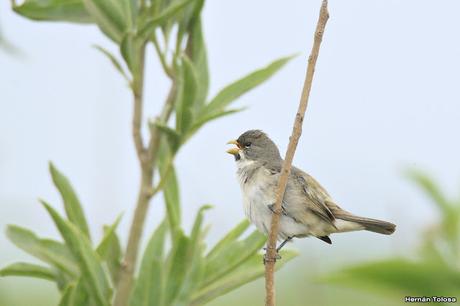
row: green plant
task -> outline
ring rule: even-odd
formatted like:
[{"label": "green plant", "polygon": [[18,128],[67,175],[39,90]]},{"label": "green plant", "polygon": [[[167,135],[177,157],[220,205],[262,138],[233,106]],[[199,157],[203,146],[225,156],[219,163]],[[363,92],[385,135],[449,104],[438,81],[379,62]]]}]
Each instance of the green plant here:
[{"label": "green plant", "polygon": [[[104,227],[105,235],[97,245],[93,243],[83,210],[77,196],[66,177],[50,164],[51,177],[62,196],[67,219],[60,215],[45,201],[41,201],[53,220],[62,236],[63,242],[38,238],[32,231],[16,226],[8,226],[7,236],[19,247],[49,265],[45,266],[26,263],[17,263],[0,270],[0,275],[22,275],[55,281],[62,294],[60,305],[200,305],[263,274],[262,258],[257,252],[265,242],[265,237],[255,231],[244,239],[240,237],[249,225],[244,221],[230,232],[210,251],[206,252],[204,244],[206,230],[203,226],[203,213],[209,206],[204,206],[197,214],[192,231],[186,235],[181,226],[180,201],[174,159],[178,151],[198,130],[211,121],[242,110],[229,107],[236,99],[268,79],[289,61],[290,57],[278,59],[264,68],[255,71],[225,87],[212,98],[208,99],[209,76],[206,50],[201,20],[203,0],[26,0],[20,4],[13,3],[13,10],[25,17],[38,20],[96,24],[119,48],[121,59],[100,46],[96,48],[107,56],[119,73],[127,80],[133,95],[134,103],[132,125],[133,137],[141,171],[141,184],[126,249],[122,251],[116,230],[120,217],[112,225]],[[171,81],[170,91],[159,115],[148,121],[150,135],[146,141],[142,133],[145,49],[151,42],[165,74]],[[161,192],[163,193],[166,209],[165,218],[150,239],[139,266],[138,253],[150,200]],[[293,257],[293,252],[284,254],[284,262]],[[170,122],[173,115],[175,119],[174,127]],[[169,237],[171,244],[164,242]]]},{"label": "green plant", "polygon": [[450,200],[446,198],[433,180],[425,174],[415,171],[411,171],[407,174],[429,197],[435,205],[440,214],[440,222],[426,229],[421,245],[416,252],[417,258],[413,260],[399,257],[349,267],[327,276],[323,280],[336,284],[345,284],[367,290],[397,294],[405,296],[458,296],[460,292],[460,255],[459,251],[460,227],[460,200]]}]

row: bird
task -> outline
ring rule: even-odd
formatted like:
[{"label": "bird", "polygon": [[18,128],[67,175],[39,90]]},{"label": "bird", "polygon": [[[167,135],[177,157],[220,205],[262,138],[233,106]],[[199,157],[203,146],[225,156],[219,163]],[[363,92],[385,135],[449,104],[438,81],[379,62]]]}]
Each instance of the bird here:
[{"label": "bird", "polygon": [[[323,187],[311,176],[293,165],[292,165],[281,207],[279,229],[277,240],[282,243],[277,247],[277,252],[289,241],[295,238],[315,237],[331,245],[330,234],[364,230],[386,235],[390,235],[395,231],[396,225],[389,222],[358,216],[342,209]],[[248,130],[242,134],[235,140],[231,140],[227,144],[237,145],[226,152],[233,155],[236,162],[237,174],[242,193],[244,212],[249,221],[261,232],[268,236],[270,229],[272,215],[275,211],[276,194],[283,161],[277,146],[262,130]]]}]

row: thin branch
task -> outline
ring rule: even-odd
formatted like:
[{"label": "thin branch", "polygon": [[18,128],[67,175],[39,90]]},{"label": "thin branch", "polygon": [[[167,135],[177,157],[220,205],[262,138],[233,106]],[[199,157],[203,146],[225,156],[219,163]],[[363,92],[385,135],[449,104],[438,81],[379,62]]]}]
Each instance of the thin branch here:
[{"label": "thin branch", "polygon": [[173,77],[172,69],[170,68],[168,64],[166,58],[159,45],[156,35],[156,33],[155,32],[152,36],[152,41],[155,48],[157,54],[159,58],[164,71],[171,80]]},{"label": "thin branch", "polygon": [[133,74],[133,81],[132,88],[134,99],[134,107],[132,125],[132,130],[134,142],[139,161],[140,161],[141,165],[145,162],[145,151],[141,129],[141,125],[143,113],[143,97],[144,75],[144,65],[145,51],[145,47],[143,47],[142,50],[141,62],[139,66],[140,71],[137,76]]},{"label": "thin branch", "polygon": [[[144,149],[140,132],[140,121],[142,117],[143,96],[142,92],[143,86],[138,87],[134,85],[133,89],[135,100],[135,109],[133,117],[133,134],[135,142],[137,148],[139,140],[142,145],[141,150],[137,149],[140,161],[141,169],[141,183],[136,206],[129,234],[128,242],[122,267],[117,285],[114,306],[126,306],[128,302],[134,279],[134,269],[136,264],[139,251],[139,246],[144,227],[145,219],[147,215],[150,201],[154,195],[152,185],[156,157],[158,153],[161,137],[161,132],[157,129],[152,129],[148,147]],[[167,122],[172,112],[176,89],[176,80],[173,78],[170,92],[164,105],[160,117],[162,124]],[[141,63],[140,74],[137,76],[138,80],[135,84],[143,85],[144,77],[143,71],[145,52],[144,46],[140,55]],[[134,131],[139,128],[139,132]],[[140,88],[141,92],[137,92]]]},{"label": "thin branch", "polygon": [[159,181],[155,187],[153,188],[152,189],[151,193],[151,197],[155,196],[156,194],[162,190],[168,179],[172,171],[171,171],[173,168],[173,157],[171,157],[170,160],[168,160],[164,173],[161,177]]},{"label": "thin branch", "polygon": [[139,49],[139,65],[137,73],[133,73],[133,84],[132,88],[134,99],[134,107],[132,125],[132,132],[136,150],[140,164],[141,172],[141,184],[136,207],[129,235],[128,243],[118,283],[116,285],[116,292],[113,306],[123,306],[127,305],[131,290],[133,281],[134,269],[137,259],[139,244],[143,229],[144,218],[143,214],[147,209],[150,198],[148,192],[152,182],[148,174],[146,154],[146,150],[143,143],[141,131],[141,127],[143,108],[144,67],[145,61],[145,44]]},{"label": "thin branch", "polygon": [[[158,118],[159,122],[166,125],[172,113],[174,107],[174,103],[176,96],[177,87],[177,83],[173,72],[172,77],[172,83],[166,100],[162,110]],[[158,128],[154,127],[151,130],[151,135],[147,151],[148,163],[153,172],[153,167],[158,149],[160,144],[161,132]]]},{"label": "thin branch", "polygon": [[267,250],[265,256],[265,276],[266,298],[266,306],[275,306],[274,274],[276,258],[276,244],[279,227],[279,222],[281,211],[281,206],[292,165],[293,159],[298,142],[302,132],[302,124],[307,107],[312,84],[313,77],[321,43],[326,24],[329,17],[327,6],[327,0],[323,0],[315,33],[314,42],[308,62],[306,76],[297,113],[295,119],[293,128],[278,184],[277,196],[274,211],[276,212],[272,216],[270,232],[267,245]]}]

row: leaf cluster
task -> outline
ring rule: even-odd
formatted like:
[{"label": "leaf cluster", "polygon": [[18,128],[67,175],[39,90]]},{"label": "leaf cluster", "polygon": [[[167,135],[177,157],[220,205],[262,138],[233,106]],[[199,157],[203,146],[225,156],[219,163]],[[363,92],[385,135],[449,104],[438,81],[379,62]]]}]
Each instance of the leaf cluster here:
[{"label": "leaf cluster", "polygon": [[[148,121],[152,139],[159,139],[157,152],[152,153],[154,141],[145,148],[141,136],[136,145],[144,172],[158,173],[160,178],[148,196],[162,192],[165,200],[166,214],[160,225],[151,236],[143,254],[140,265],[136,266],[134,286],[129,300],[130,305],[201,305],[262,275],[263,267],[258,251],[266,241],[262,234],[254,232],[242,238],[249,225],[245,220],[231,231],[210,250],[206,250],[205,239],[207,228],[203,224],[205,206],[198,212],[191,232],[187,235],[181,226],[181,206],[174,159],[180,148],[204,125],[218,118],[238,112],[242,109],[230,107],[238,98],[266,81],[284,66],[292,57],[281,58],[225,86],[213,97],[207,97],[210,81],[206,48],[201,19],[204,0],[26,0],[20,3],[13,3],[13,10],[22,16],[33,20],[66,22],[96,25],[117,47],[119,53],[115,55],[102,46],[96,46],[110,61],[131,87],[135,100],[135,108],[142,118],[142,101],[144,61],[146,46],[152,44],[165,74],[171,81],[171,91],[160,115]],[[120,217],[111,225],[104,226],[104,236],[98,243],[94,243],[80,202],[68,179],[51,164],[50,170],[53,181],[62,196],[66,216],[61,215],[49,204],[41,200],[61,235],[62,241],[40,238],[30,230],[14,225],[8,226],[7,233],[10,240],[20,248],[39,259],[44,264],[15,263],[0,270],[0,276],[21,276],[36,277],[56,282],[61,294],[60,305],[111,305],[123,266],[122,259],[124,255],[116,230]],[[295,256],[292,252],[285,252],[283,263]],[[172,124],[169,120],[171,113],[176,117]],[[144,161],[144,153],[150,154]]]},{"label": "leaf cluster", "polygon": [[440,215],[439,223],[427,228],[423,235],[421,246],[416,250],[417,260],[399,257],[389,258],[384,260],[362,264],[346,268],[326,276],[323,280],[334,284],[352,286],[367,290],[394,294],[399,296],[403,295],[416,296],[457,296],[460,292],[460,251],[459,247],[460,237],[460,200],[452,200],[447,198],[436,183],[427,174],[417,171],[409,171],[408,176],[431,200]]},{"label": "leaf cluster", "polygon": [[[179,225],[172,226],[166,217],[151,236],[145,249],[138,271],[134,289],[130,299],[130,305],[201,305],[263,275],[263,267],[259,251],[266,241],[265,236],[257,232],[253,232],[244,238],[240,237],[249,227],[248,221],[241,222],[218,242],[212,249],[206,251],[205,240],[206,233],[209,228],[204,226],[204,212],[211,206],[204,206],[198,211],[191,233],[186,235]],[[15,225],[7,226],[7,236],[15,245],[39,260],[42,264],[20,262],[9,265],[0,270],[0,276],[22,276],[38,278],[55,282],[61,293],[60,305],[110,305],[114,289],[122,264],[122,251],[116,229],[121,217],[117,218],[112,225],[104,226],[104,235],[98,243],[93,244],[82,207],[74,190],[66,177],[50,163],[51,176],[62,197],[65,216],[60,215],[53,207],[44,200],[40,201],[49,214],[62,237],[62,241],[40,238],[31,230]],[[175,202],[168,204],[179,208],[177,182],[173,182],[166,187],[167,200]],[[284,255],[283,263],[294,257],[295,253],[286,251]]]}]

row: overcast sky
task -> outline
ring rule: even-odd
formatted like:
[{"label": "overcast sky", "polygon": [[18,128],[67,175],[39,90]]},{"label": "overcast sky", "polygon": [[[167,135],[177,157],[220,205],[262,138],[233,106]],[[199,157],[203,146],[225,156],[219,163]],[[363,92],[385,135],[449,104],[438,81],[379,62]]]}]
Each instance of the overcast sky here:
[{"label": "overcast sky", "polygon": [[[344,208],[357,214],[394,221],[399,226],[393,238],[366,233],[332,236],[338,247],[366,240],[375,247],[367,251],[376,254],[381,250],[403,252],[406,244],[416,244],[418,230],[437,220],[430,203],[402,174],[410,166],[429,171],[452,197],[459,197],[460,175],[460,109],[459,74],[460,68],[459,1],[384,0],[376,1],[330,1],[330,18],[324,37],[302,135],[294,163],[317,178]],[[107,59],[91,46],[96,43],[116,52],[116,47],[102,35],[95,26],[32,22],[12,13],[6,0],[0,3],[0,20],[4,35],[21,50],[21,55],[13,56],[0,52],[0,226],[10,223],[25,225],[37,230],[43,235],[57,236],[54,226],[36,199],[42,197],[61,209],[59,197],[52,185],[47,169],[49,159],[70,178],[82,201],[92,229],[99,235],[102,223],[111,223],[121,211],[125,212],[119,231],[124,238],[130,222],[139,182],[139,172],[130,130],[132,102],[128,88]],[[209,240],[214,241],[244,217],[233,158],[225,153],[226,142],[248,129],[258,128],[267,132],[284,152],[288,141],[304,78],[307,57],[311,47],[320,1],[251,1],[236,0],[232,1],[208,1],[204,10],[204,23],[211,75],[211,95],[227,83],[279,57],[295,53],[300,54],[267,83],[241,98],[234,105],[250,107],[245,112],[219,120],[205,127],[178,155],[177,164],[182,199],[184,225],[188,228],[198,207],[209,202],[216,207],[207,214],[207,221],[213,225]],[[153,56],[148,56],[146,115],[155,115],[165,96],[168,84]],[[161,198],[153,200],[147,228],[152,229],[163,213]],[[0,240],[2,262],[19,256],[2,234]],[[321,241],[311,240],[295,242],[297,248],[323,248]]]}]

